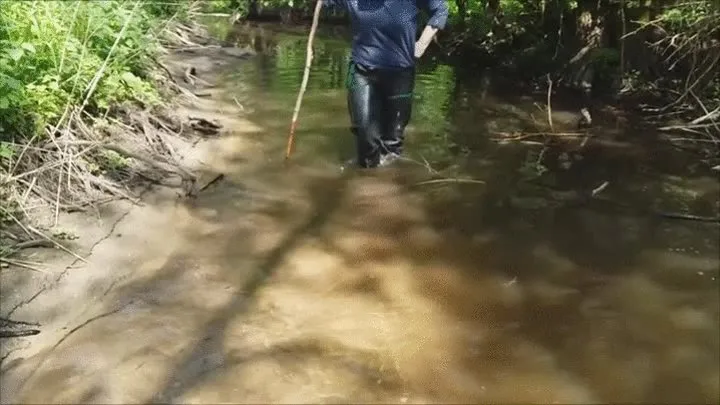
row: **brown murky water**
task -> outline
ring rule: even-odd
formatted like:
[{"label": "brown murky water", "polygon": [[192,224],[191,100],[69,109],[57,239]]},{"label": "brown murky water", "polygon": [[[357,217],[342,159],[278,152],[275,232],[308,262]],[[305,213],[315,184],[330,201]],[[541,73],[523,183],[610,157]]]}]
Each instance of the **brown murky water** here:
[{"label": "brown murky water", "polygon": [[[233,68],[227,79],[227,100],[238,99],[249,120],[216,144],[212,166],[228,176],[187,206],[160,201],[145,225],[151,234],[125,247],[141,256],[116,270],[128,275],[103,298],[100,313],[109,313],[74,333],[61,344],[27,361],[38,370],[17,385],[15,401],[30,403],[64,402],[265,403],[594,403],[598,402],[717,403],[720,399],[720,314],[718,294],[718,227],[712,224],[666,219],[646,214],[648,207],[707,215],[716,214],[717,179],[689,171],[687,163],[669,159],[668,151],[590,146],[569,154],[570,168],[560,154],[531,145],[501,145],[489,140],[494,132],[532,128],[532,116],[543,117],[530,99],[501,95],[484,80],[469,80],[458,69],[429,61],[419,76],[409,155],[415,162],[370,174],[340,173],[336,165],[352,153],[343,88],[346,44],[328,39],[318,44],[316,66],[303,108],[296,152],[290,168],[281,165],[285,138],[304,59],[304,38],[284,34],[268,36],[267,53]],[[602,205],[565,203],[567,191],[592,189],[604,181],[611,181],[604,193],[637,209],[621,210]],[[487,183],[422,183],[431,178],[427,165],[449,177],[467,176]],[[619,143],[631,135],[610,124],[603,134]],[[530,187],[533,178],[554,188]],[[538,161],[548,170],[538,174]]]}]

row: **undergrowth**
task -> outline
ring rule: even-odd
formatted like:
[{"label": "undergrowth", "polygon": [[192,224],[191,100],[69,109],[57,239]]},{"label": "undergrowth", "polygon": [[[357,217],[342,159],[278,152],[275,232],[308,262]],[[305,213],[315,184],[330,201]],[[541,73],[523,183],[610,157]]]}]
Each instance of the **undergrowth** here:
[{"label": "undergrowth", "polygon": [[[110,193],[116,196],[127,196],[125,192],[106,179],[108,172],[121,172],[128,164],[128,158],[139,158],[110,135],[123,131],[127,144],[160,143],[151,147],[150,161],[157,160],[153,155],[168,155],[160,136],[136,130],[154,118],[155,125],[170,130],[162,121],[148,114],[130,119],[131,111],[150,112],[162,107],[164,101],[157,59],[169,43],[185,41],[184,24],[196,3],[190,1],[166,2],[131,1],[11,1],[0,1],[0,240],[8,236],[8,224],[13,223],[32,237],[22,220],[32,208],[27,202],[34,198],[54,207],[56,214],[61,209],[80,209],[98,199],[98,195]],[[0,258],[7,249],[0,248]],[[126,130],[113,132],[112,127]]]}]

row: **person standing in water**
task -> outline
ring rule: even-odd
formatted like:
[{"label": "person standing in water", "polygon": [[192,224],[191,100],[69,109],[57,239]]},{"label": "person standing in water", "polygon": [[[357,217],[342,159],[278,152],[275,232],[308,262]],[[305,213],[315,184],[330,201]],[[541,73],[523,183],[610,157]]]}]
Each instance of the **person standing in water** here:
[{"label": "person standing in water", "polygon": [[[438,31],[445,27],[448,17],[448,8],[446,0],[322,0],[324,5],[342,8],[348,12],[351,20],[352,46],[346,84],[348,91],[348,106],[352,132],[356,140],[357,156],[353,163],[362,168],[371,168],[388,165],[403,153],[404,132],[411,115],[415,75],[415,63],[424,53]],[[430,15],[426,26],[417,40],[417,14],[421,9]]]}]

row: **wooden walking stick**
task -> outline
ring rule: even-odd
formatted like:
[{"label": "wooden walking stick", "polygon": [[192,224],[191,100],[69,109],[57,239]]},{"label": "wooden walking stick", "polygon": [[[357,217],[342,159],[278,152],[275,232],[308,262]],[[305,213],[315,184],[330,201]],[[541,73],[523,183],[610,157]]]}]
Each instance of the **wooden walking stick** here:
[{"label": "wooden walking stick", "polygon": [[312,47],[319,20],[320,11],[322,7],[322,0],[318,0],[314,12],[312,24],[308,37],[306,61],[301,86],[297,98],[292,118],[285,159],[288,160],[292,152],[298,117],[304,93],[305,93],[308,81],[313,55]]}]

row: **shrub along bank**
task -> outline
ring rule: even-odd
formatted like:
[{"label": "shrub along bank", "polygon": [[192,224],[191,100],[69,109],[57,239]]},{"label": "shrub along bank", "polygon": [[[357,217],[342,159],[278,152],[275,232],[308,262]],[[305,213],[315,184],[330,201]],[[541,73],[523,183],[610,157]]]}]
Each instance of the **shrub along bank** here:
[{"label": "shrub along bank", "polygon": [[[119,142],[117,133],[122,133],[129,145],[142,144],[154,135],[137,130],[150,122],[157,126],[172,127],[171,120],[162,120],[162,106],[166,96],[164,83],[171,83],[157,61],[166,46],[183,38],[191,31],[185,23],[199,2],[95,1],[11,1],[0,1],[0,258],[9,253],[19,240],[39,237],[33,227],[23,223],[37,206],[51,207],[56,213],[61,210],[82,210],[108,193],[118,196],[126,195],[117,181],[131,177],[131,158],[139,156]],[[146,161],[161,160],[166,151],[159,140],[147,156],[159,155]],[[23,232],[9,231],[13,224]],[[124,131],[112,131],[121,126]]]}]

